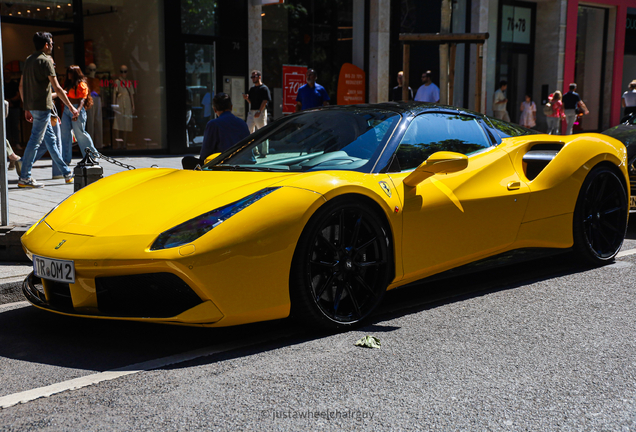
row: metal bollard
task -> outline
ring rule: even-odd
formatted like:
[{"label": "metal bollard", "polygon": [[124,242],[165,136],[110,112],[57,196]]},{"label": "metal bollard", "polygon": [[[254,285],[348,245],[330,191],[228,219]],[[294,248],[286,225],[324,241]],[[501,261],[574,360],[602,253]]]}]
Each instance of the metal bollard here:
[{"label": "metal bollard", "polygon": [[78,163],[74,169],[74,190],[75,192],[88,185],[102,178],[103,178],[103,169],[99,164],[92,156],[90,151],[87,151],[83,159]]}]

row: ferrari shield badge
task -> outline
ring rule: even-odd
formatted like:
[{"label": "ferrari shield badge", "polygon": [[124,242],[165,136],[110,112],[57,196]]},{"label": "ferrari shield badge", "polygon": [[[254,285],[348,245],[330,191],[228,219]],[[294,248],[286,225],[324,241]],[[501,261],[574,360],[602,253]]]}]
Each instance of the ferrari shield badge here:
[{"label": "ferrari shield badge", "polygon": [[59,249],[66,241],[67,240],[62,240],[55,248],[55,250]]},{"label": "ferrari shield badge", "polygon": [[380,181],[379,184],[383,190],[388,196],[389,198],[393,195],[392,194],[391,190],[388,184],[384,181]]}]

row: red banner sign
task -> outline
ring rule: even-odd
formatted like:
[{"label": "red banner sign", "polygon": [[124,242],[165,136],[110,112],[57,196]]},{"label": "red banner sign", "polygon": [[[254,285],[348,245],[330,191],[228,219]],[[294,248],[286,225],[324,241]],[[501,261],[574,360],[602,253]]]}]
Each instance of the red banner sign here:
[{"label": "red banner sign", "polygon": [[307,66],[303,66],[283,65],[283,114],[295,113],[296,103],[296,98],[300,87],[306,83]]}]

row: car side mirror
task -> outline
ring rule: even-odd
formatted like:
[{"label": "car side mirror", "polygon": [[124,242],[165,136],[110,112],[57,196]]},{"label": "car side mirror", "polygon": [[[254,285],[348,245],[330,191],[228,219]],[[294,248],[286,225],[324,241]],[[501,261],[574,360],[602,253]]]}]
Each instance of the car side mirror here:
[{"label": "car side mirror", "polygon": [[468,166],[468,159],[466,155],[454,152],[439,151],[433,154],[424,162],[419,166],[408,176],[404,180],[404,184],[413,187],[435,174],[446,174],[460,171],[464,169]]}]

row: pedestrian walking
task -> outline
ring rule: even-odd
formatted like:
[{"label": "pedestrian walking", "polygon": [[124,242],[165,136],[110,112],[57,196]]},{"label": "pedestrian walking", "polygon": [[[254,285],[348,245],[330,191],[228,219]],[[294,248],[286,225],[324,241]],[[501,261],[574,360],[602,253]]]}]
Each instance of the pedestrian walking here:
[{"label": "pedestrian walking", "polygon": [[[404,77],[403,75],[403,71],[399,71],[397,77],[398,86],[393,87],[391,94],[391,101],[396,101],[396,102],[404,100],[402,94]],[[407,93],[407,100],[414,100],[413,91],[409,85]]]},{"label": "pedestrian walking", "polygon": [[525,100],[521,104],[520,109],[521,113],[520,124],[527,128],[533,128],[536,124],[536,105],[532,99],[531,95],[525,94]]},{"label": "pedestrian walking", "polygon": [[82,155],[85,156],[87,149],[97,155],[97,150],[94,145],[91,137],[86,130],[87,116],[86,110],[92,108],[93,101],[89,93],[89,89],[85,77],[78,65],[70,65],[67,70],[64,88],[70,101],[79,112],[79,116],[76,122],[72,120],[71,113],[66,109],[62,115],[62,122],[61,126],[63,157],[65,163],[70,164],[72,157],[72,130]]},{"label": "pedestrian walking", "polygon": [[296,100],[296,112],[312,108],[329,105],[330,98],[325,88],[316,82],[317,78],[317,74],[314,69],[308,69],[306,79],[308,82],[299,88]]},{"label": "pedestrian walking", "polygon": [[561,122],[565,117],[562,100],[562,96],[561,92],[557,90],[548,98],[550,105],[550,112],[547,116],[548,134],[558,134]]},{"label": "pedestrian walking", "polygon": [[621,104],[624,109],[624,116],[626,117],[630,115],[636,111],[636,80],[630,81],[629,87],[627,91],[623,93],[622,97]]},{"label": "pedestrian walking", "polygon": [[506,80],[501,80],[499,84],[499,89],[496,90],[493,97],[493,114],[495,118],[505,121],[510,122],[510,118],[508,113],[506,107],[508,100],[506,94],[507,86],[508,84]]},{"label": "pedestrian walking", "polygon": [[18,184],[20,188],[39,188],[45,186],[31,177],[31,171],[38,150],[41,144],[45,144],[51,156],[53,163],[58,165],[67,183],[73,183],[73,174],[63,159],[56,145],[57,139],[50,122],[51,114],[53,107],[52,94],[54,90],[58,96],[69,109],[72,120],[77,120],[79,112],[71,103],[57,80],[52,58],[50,57],[54,44],[51,33],[46,32],[37,32],[32,39],[36,50],[25,62],[23,75],[20,81],[19,89],[24,105],[26,121],[33,123],[32,131],[24,153],[22,171]]},{"label": "pedestrian walking", "polygon": [[574,123],[579,114],[587,114],[589,113],[579,94],[574,91],[578,88],[576,83],[571,83],[569,86],[569,90],[562,98],[564,114],[566,119],[567,128],[566,129],[566,135],[572,135]]},{"label": "pedestrian walking", "polygon": [[440,99],[440,91],[438,86],[432,82],[431,71],[429,70],[424,72],[421,77],[422,85],[419,87],[414,99],[416,101],[434,103],[438,103]]},{"label": "pedestrian walking", "polygon": [[[250,104],[250,108],[246,121],[248,129],[251,133],[267,125],[267,107],[269,102],[271,102],[271,94],[269,89],[262,81],[262,73],[256,69],[251,72],[251,79],[254,85],[249,90],[247,94],[243,94],[244,99]],[[269,152],[269,143],[265,142],[258,146],[256,151],[258,156],[264,158]]]}]

